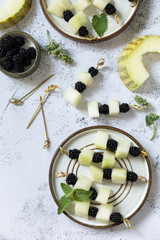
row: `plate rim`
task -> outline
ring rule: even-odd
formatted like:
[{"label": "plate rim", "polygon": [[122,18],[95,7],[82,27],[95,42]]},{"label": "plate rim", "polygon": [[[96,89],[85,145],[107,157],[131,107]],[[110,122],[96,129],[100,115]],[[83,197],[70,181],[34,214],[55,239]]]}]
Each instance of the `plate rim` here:
[{"label": "plate rim", "polygon": [[[137,146],[141,149],[143,149],[142,145],[131,135],[128,133],[118,128],[117,128],[110,126],[100,125],[96,125],[98,126],[92,126],[81,129],[73,133],[66,138],[60,145],[57,149],[52,158],[49,169],[49,185],[51,193],[52,196],[57,206],[58,206],[58,202],[53,190],[52,179],[52,173],[53,165],[58,154],[60,150],[59,148],[66,144],[68,141],[74,137],[79,134],[90,130],[99,129],[108,129],[114,131],[116,131],[128,137],[137,144]],[[130,219],[138,213],[145,203],[147,199],[150,192],[152,181],[152,176],[151,165],[148,156],[145,157],[148,167],[149,171],[149,175],[148,186],[147,192],[142,202],[138,208],[134,212],[134,213],[129,216],[128,219]],[[77,223],[86,227],[98,229],[104,229],[114,227],[119,225],[121,224],[114,224],[103,226],[99,226],[88,224],[81,222],[74,218],[69,214],[65,211],[62,213],[65,214],[68,218]]]},{"label": "plate rim", "polygon": [[75,41],[77,41],[85,43],[94,43],[101,42],[111,39],[115,37],[125,30],[134,18],[136,14],[140,4],[140,0],[137,0],[137,5],[136,5],[134,13],[132,15],[126,23],[118,30],[105,37],[100,37],[102,38],[95,39],[91,41],[86,39],[80,38],[73,36],[72,36],[68,34],[63,31],[58,27],[54,23],[50,18],[47,13],[43,4],[43,0],[40,0],[41,10],[42,8],[43,13],[48,21],[52,26],[54,28],[63,35]]}]

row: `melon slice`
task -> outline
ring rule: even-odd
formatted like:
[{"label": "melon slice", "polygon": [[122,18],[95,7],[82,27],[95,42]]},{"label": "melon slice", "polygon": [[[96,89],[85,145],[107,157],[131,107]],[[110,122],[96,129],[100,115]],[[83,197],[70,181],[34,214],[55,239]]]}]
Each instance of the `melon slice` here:
[{"label": "melon slice", "polygon": [[118,141],[118,145],[115,155],[116,158],[122,158],[124,159],[128,157],[126,156],[128,156],[131,144],[131,143],[130,141],[126,141],[126,140],[121,139]]},{"label": "melon slice", "polygon": [[101,222],[104,223],[108,223],[110,221],[110,217],[112,213],[113,209],[113,206],[111,204],[107,204],[105,205],[101,205],[97,214],[96,219],[96,220]]},{"label": "melon slice", "polygon": [[101,11],[103,11],[108,3],[112,1],[110,0],[94,0],[93,5]]},{"label": "melon slice", "polygon": [[75,207],[75,214],[80,217],[87,218],[88,218],[88,214],[90,205],[90,200],[89,199],[83,202],[77,202],[76,200]]},{"label": "melon slice", "polygon": [[108,142],[109,134],[105,131],[97,131],[96,136],[95,142],[95,146],[96,148],[106,150],[107,142]]},{"label": "melon slice", "polygon": [[145,68],[142,61],[143,57],[144,54],[148,52],[155,52],[160,53],[160,38],[159,36],[149,35],[145,35],[147,36],[142,36],[135,39],[126,46],[121,53],[118,59],[117,67],[119,75],[121,79],[127,88],[132,92],[134,91],[142,85],[147,79],[150,75],[148,71]]},{"label": "melon slice", "polygon": [[90,172],[91,179],[93,182],[102,184],[103,176],[103,170],[95,166],[91,165],[89,170]]},{"label": "melon slice", "polygon": [[63,18],[63,12],[66,10],[72,10],[73,8],[72,4],[71,4],[70,0],[56,0],[51,4],[50,4],[47,10],[50,13],[60,18]]},{"label": "melon slice", "polygon": [[78,159],[78,163],[81,165],[86,166],[90,166],[93,159],[94,152],[91,150],[87,148],[84,148],[81,152]]},{"label": "melon slice", "polygon": [[93,182],[87,177],[83,175],[81,175],[78,179],[75,185],[74,184],[74,189],[83,189],[87,191],[89,190]]},{"label": "melon slice", "polygon": [[2,6],[0,8],[0,30],[5,29],[11,27],[21,21],[26,15],[30,9],[31,8],[32,0],[6,0],[6,3]]},{"label": "melon slice", "polygon": [[81,82],[87,86],[85,87],[89,87],[93,84],[94,80],[91,75],[91,74],[86,72],[82,72],[82,73],[78,75],[77,80],[77,81]]},{"label": "melon slice", "polygon": [[127,176],[127,169],[121,168],[114,168],[112,171],[111,180],[112,178],[112,183],[117,184],[124,184],[126,180]]},{"label": "melon slice", "polygon": [[99,191],[98,192],[97,198],[94,200],[102,204],[107,204],[111,190],[109,188],[105,187],[101,187]]},{"label": "melon slice", "polygon": [[115,164],[115,154],[114,153],[107,150],[105,151],[104,151],[102,164],[102,168],[112,168]]},{"label": "melon slice", "polygon": [[87,17],[84,13],[84,12],[81,11],[79,12],[70,19],[68,23],[69,23],[69,26],[70,28],[73,33],[74,34],[78,32],[78,30],[88,22],[88,18]]},{"label": "melon slice", "polygon": [[95,101],[88,102],[87,106],[88,104],[88,113],[89,117],[94,118],[99,118],[99,108],[98,103],[95,99]]},{"label": "melon slice", "polygon": [[82,11],[86,9],[92,5],[92,1],[90,0],[78,0],[74,2],[73,5],[73,6],[77,12]]},{"label": "melon slice", "polygon": [[109,100],[109,116],[113,117],[118,116],[120,111],[119,106],[119,102],[116,100]]},{"label": "melon slice", "polygon": [[65,92],[63,97],[64,97],[65,100],[75,107],[77,107],[77,106],[80,102],[82,99],[82,95],[75,89],[71,86],[69,86]]}]

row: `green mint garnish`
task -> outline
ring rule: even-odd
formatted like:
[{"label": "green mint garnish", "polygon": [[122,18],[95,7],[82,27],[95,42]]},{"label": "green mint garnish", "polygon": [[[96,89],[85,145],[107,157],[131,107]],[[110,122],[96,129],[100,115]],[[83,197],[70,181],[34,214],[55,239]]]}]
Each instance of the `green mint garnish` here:
[{"label": "green mint garnish", "polygon": [[100,37],[102,37],[107,29],[108,25],[108,19],[106,14],[102,13],[99,17],[99,15],[94,15],[92,19],[92,25],[94,29],[99,36]]}]

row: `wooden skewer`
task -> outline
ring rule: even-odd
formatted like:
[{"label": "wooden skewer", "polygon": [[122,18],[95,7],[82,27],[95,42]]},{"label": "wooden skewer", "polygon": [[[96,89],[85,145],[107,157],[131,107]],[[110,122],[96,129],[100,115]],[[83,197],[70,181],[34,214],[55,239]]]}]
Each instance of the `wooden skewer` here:
[{"label": "wooden skewer", "polygon": [[46,139],[43,146],[44,149],[48,148],[50,143],[50,139],[49,141],[47,130],[45,117],[44,112],[42,100],[42,98],[40,95],[41,108],[43,120],[45,130],[46,138]]}]

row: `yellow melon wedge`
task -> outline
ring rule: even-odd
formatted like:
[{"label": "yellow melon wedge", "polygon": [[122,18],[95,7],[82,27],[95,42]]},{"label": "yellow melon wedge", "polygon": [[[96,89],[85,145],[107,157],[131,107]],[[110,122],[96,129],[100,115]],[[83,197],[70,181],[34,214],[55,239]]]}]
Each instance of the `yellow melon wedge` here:
[{"label": "yellow melon wedge", "polygon": [[21,21],[26,15],[30,9],[31,8],[32,0],[7,0],[5,5],[0,7],[0,30],[9,28]]},{"label": "yellow melon wedge", "polygon": [[122,81],[128,89],[132,92],[136,90],[138,88],[147,80],[150,75],[149,73],[144,66],[142,61],[143,59],[143,55],[146,53],[151,52],[155,52],[160,53],[160,36],[148,35],[144,35],[146,36],[142,36],[135,39],[126,46],[121,53],[118,59],[117,68],[120,77]]}]

